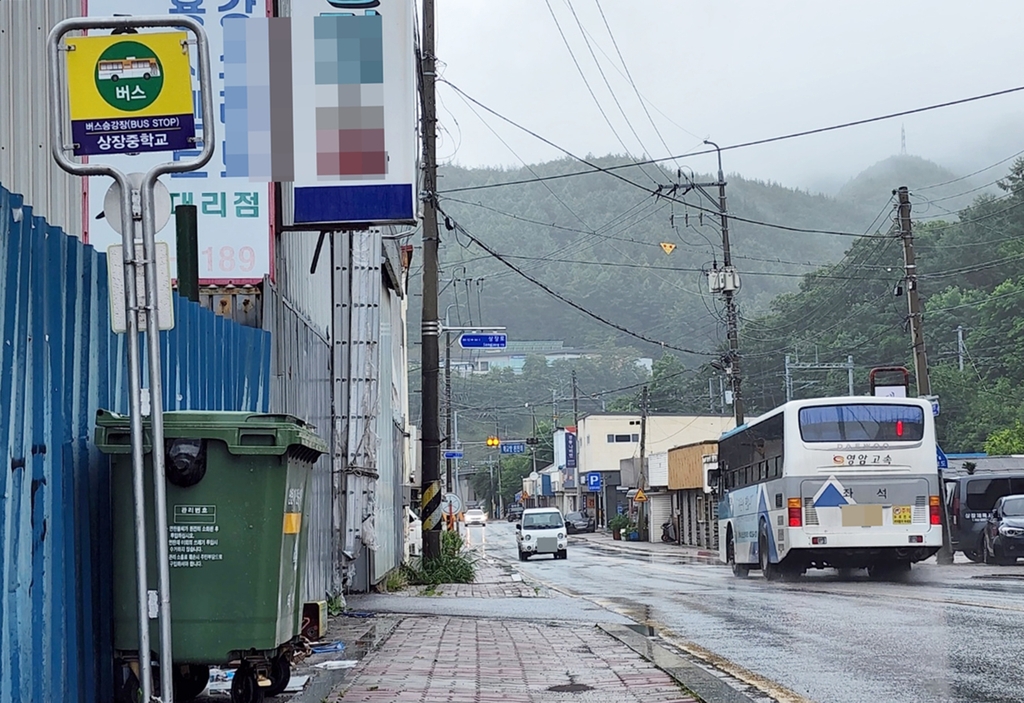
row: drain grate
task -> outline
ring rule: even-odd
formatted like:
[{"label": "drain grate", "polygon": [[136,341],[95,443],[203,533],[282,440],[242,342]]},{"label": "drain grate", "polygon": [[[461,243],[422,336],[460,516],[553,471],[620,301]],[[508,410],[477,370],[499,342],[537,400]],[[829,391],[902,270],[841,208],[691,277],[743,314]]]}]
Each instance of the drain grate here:
[{"label": "drain grate", "polygon": [[551,686],[546,690],[553,692],[565,692],[570,693],[590,691],[595,690],[594,687],[585,684],[577,683],[569,683],[571,684],[566,684]]}]

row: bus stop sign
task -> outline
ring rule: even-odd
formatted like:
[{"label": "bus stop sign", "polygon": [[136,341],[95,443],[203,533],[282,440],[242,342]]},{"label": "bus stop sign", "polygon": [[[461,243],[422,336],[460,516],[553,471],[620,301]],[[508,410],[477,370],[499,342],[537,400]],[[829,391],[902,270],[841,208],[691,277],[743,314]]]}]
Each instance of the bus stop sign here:
[{"label": "bus stop sign", "polygon": [[151,152],[196,149],[192,78],[188,48],[188,35],[183,31],[123,35],[74,37],[66,39],[68,97],[75,156]]}]

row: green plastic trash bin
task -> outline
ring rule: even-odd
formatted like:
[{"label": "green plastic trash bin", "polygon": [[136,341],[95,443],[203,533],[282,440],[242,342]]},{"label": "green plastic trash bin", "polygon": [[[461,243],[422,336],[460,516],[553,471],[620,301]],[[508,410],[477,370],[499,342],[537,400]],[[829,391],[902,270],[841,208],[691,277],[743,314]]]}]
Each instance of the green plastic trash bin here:
[{"label": "green plastic trash bin", "polygon": [[[252,699],[284,688],[289,674],[286,649],[300,632],[302,606],[301,579],[304,570],[306,541],[305,506],[312,466],[328,448],[309,425],[292,416],[228,412],[185,411],[164,413],[173,656],[177,689],[193,689],[176,692],[176,699],[198,696],[205,684],[209,666],[240,662],[239,674],[249,678],[252,685],[272,679],[271,690],[261,689]],[[122,659],[130,662],[138,653],[137,598],[130,418],[102,410],[97,417],[96,445],[111,457],[113,513],[115,648]],[[150,421],[145,420],[148,580],[151,591],[157,588]],[[153,652],[160,651],[157,619],[151,619],[150,638]]]}]

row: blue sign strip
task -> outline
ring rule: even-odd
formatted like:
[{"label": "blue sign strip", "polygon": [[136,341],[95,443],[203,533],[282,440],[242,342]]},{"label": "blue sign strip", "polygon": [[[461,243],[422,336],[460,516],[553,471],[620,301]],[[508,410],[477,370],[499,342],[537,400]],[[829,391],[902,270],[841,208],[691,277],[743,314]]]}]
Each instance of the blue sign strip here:
[{"label": "blue sign strip", "polygon": [[506,348],[507,344],[507,334],[463,334],[460,338],[460,346],[467,349],[474,348]]},{"label": "blue sign strip", "polygon": [[516,454],[525,453],[526,449],[526,443],[502,443],[500,447],[500,454]]}]

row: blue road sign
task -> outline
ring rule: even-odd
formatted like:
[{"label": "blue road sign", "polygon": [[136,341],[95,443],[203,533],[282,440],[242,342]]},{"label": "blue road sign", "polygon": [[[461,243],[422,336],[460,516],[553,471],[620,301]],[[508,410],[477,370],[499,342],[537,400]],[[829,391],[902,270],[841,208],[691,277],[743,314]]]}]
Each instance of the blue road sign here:
[{"label": "blue road sign", "polygon": [[463,452],[459,451],[444,451],[443,458],[446,459],[463,459]]},{"label": "blue road sign", "polygon": [[527,444],[523,443],[507,443],[503,442],[500,446],[500,454],[518,454],[525,453]]},{"label": "blue road sign", "polygon": [[602,482],[601,474],[597,472],[589,472],[586,477],[587,489],[590,491],[600,491]]},{"label": "blue road sign", "polygon": [[463,334],[460,338],[460,347],[467,349],[490,348],[506,348],[507,344],[507,334]]},{"label": "blue road sign", "polygon": [[938,468],[943,469],[948,469],[948,459],[947,457],[938,445],[936,445],[937,455],[937,462]]}]

